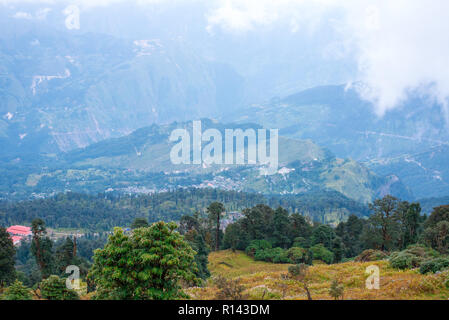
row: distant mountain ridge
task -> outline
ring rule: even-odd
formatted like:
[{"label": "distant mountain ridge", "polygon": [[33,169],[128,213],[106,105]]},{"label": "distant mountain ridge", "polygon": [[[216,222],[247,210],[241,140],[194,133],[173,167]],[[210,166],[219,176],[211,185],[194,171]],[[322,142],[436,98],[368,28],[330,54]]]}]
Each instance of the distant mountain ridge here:
[{"label": "distant mountain ridge", "polygon": [[268,103],[249,107],[245,110],[229,114],[224,118],[229,121],[245,122],[249,119],[265,127],[275,127],[280,129],[280,134],[294,139],[310,139],[319,145],[327,148],[339,157],[352,159],[363,162],[365,165],[381,175],[396,175],[411,189],[417,198],[449,195],[449,152],[449,132],[440,106],[419,95],[412,96],[398,108],[388,112],[380,119],[375,113],[373,105],[361,99],[356,89],[357,84],[352,85],[326,86],[312,88],[284,98],[273,99]]},{"label": "distant mountain ridge", "polygon": [[193,117],[214,116],[220,109],[238,106],[241,95],[242,78],[231,68],[221,63],[204,60],[195,54],[186,44],[175,42],[164,43],[157,39],[120,39],[105,35],[72,33],[66,32],[36,31],[16,38],[0,39],[0,145],[3,150],[2,158],[32,157],[40,153],[55,153],[86,146],[110,137],[118,137],[154,123],[166,123],[176,120],[187,120]]},{"label": "distant mountain ridge", "polygon": [[[279,167],[277,173],[272,175],[260,175],[260,165],[255,164],[237,165],[175,165],[170,160],[170,151],[176,142],[169,141],[169,135],[176,128],[192,129],[192,121],[188,122],[175,122],[169,125],[155,125],[139,129],[127,136],[105,140],[83,148],[60,154],[56,157],[50,157],[42,163],[46,169],[42,171],[42,165],[23,176],[21,184],[22,191],[28,193],[49,194],[66,191],[83,192],[103,192],[109,189],[133,192],[154,192],[189,187],[205,188],[209,187],[221,189],[256,193],[285,195],[292,194],[303,194],[319,191],[336,191],[353,200],[364,203],[368,202],[387,193],[392,193],[405,198],[413,197],[401,181],[393,176],[378,176],[362,165],[352,160],[336,158],[332,153],[308,140],[296,140],[283,137],[279,137]],[[224,124],[207,119],[202,119],[203,130],[214,128],[224,133],[224,129],[247,128],[261,128],[254,124]]]}]

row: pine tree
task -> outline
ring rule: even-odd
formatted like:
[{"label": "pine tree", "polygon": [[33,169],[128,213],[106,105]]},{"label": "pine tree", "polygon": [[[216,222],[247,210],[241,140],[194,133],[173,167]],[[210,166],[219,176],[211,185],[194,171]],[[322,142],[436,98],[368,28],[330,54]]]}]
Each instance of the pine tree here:
[{"label": "pine tree", "polygon": [[44,279],[52,274],[54,265],[52,248],[53,244],[51,240],[46,236],[47,232],[46,230],[44,221],[40,219],[35,219],[32,223],[32,232],[33,236],[31,249],[32,253],[35,257],[37,263],[40,269],[41,274]]},{"label": "pine tree", "polygon": [[11,284],[15,280],[16,276],[15,267],[14,269],[15,261],[15,250],[12,239],[6,229],[0,226],[0,287]]},{"label": "pine tree", "polygon": [[225,210],[224,206],[222,203],[216,202],[212,202],[207,209],[208,215],[209,213],[209,218],[211,222],[215,222],[215,250],[218,251],[220,246],[220,221],[221,215]]}]

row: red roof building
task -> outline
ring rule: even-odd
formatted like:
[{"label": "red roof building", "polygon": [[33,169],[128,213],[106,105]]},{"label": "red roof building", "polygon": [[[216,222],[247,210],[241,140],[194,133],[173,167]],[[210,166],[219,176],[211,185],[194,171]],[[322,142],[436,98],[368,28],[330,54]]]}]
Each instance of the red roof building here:
[{"label": "red roof building", "polygon": [[8,228],[7,227],[7,232],[11,234],[11,235],[20,236],[29,236],[32,234],[31,229],[30,227],[16,225]]},{"label": "red roof building", "polygon": [[7,227],[7,232],[9,233],[14,244],[15,245],[19,245],[21,241],[25,238],[31,237],[32,233],[30,227],[16,225],[8,228]]}]

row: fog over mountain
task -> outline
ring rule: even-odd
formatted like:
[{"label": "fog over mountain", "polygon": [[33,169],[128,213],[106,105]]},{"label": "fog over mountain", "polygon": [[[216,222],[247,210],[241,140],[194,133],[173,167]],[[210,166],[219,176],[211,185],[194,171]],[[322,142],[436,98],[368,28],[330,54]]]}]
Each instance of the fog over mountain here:
[{"label": "fog over mountain", "polygon": [[354,1],[321,0],[237,1],[137,0],[55,1],[0,0],[0,145],[3,151],[0,160],[6,164],[33,163],[36,159],[53,157],[109,139],[122,137],[153,124],[166,125],[176,121],[188,121],[205,117],[227,122],[254,122],[269,128],[279,128],[281,135],[295,139],[309,139],[320,146],[331,150],[337,157],[355,159],[382,176],[395,177],[405,183],[415,197],[443,196],[449,193],[445,152],[448,140],[449,53],[448,22],[444,14],[449,8],[448,1]]}]

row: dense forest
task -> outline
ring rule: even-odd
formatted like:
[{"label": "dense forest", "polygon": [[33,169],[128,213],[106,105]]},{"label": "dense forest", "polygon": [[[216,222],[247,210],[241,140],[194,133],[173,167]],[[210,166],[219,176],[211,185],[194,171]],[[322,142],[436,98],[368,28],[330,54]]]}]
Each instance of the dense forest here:
[{"label": "dense forest", "polygon": [[191,215],[197,211],[204,212],[206,207],[212,202],[223,202],[228,212],[237,211],[260,204],[265,204],[272,207],[280,206],[294,213],[299,213],[307,217],[312,221],[337,223],[346,219],[352,214],[359,216],[366,216],[369,212],[368,207],[348,198],[337,192],[319,192],[300,195],[272,196],[214,189],[179,189],[170,192],[134,195],[111,192],[94,195],[71,193],[59,194],[53,197],[19,202],[7,201],[0,202],[0,225],[6,227],[17,224],[30,225],[35,218],[42,218],[48,227],[80,229],[91,231],[108,231],[117,226],[129,226],[135,218],[144,217],[150,222],[163,221],[179,221],[183,215]]}]

